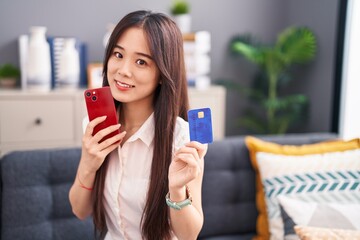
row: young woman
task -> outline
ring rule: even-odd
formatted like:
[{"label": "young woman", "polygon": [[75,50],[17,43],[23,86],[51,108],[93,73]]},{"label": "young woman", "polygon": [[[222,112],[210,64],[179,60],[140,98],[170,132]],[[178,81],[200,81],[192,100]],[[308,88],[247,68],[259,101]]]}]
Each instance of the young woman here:
[{"label": "young woman", "polygon": [[[182,35],[174,22],[164,14],[145,11],[136,11],[125,16],[116,26],[109,40],[105,55],[103,73],[104,78],[103,85],[110,87],[119,115],[119,124],[107,128],[92,136],[93,128],[106,118],[101,116],[88,123],[82,140],[82,153],[76,178],[69,194],[70,201],[75,215],[82,220],[91,214],[96,228],[105,239],[187,239],[195,239],[202,227],[203,217],[201,202],[201,190],[203,174],[204,159],[207,149],[207,145],[189,141],[189,133],[187,121],[188,100],[183,51]],[[119,127],[121,133],[105,141],[98,143],[102,138]]]}]

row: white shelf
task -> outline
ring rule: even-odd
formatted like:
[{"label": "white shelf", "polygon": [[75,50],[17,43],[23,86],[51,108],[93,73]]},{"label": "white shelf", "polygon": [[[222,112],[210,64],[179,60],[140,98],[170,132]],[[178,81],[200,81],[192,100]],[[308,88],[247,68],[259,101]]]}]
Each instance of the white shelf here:
[{"label": "white shelf", "polygon": [[[0,90],[0,156],[10,151],[30,149],[57,148],[81,146],[82,130],[82,120],[86,114],[85,103],[83,99],[83,89],[73,91],[64,91],[36,92],[16,90]],[[208,107],[212,109],[214,139],[219,140],[224,137],[225,121],[225,105],[226,93],[224,88],[220,86],[212,86],[205,90],[198,90],[194,88],[189,88],[190,108],[199,108]]]}]

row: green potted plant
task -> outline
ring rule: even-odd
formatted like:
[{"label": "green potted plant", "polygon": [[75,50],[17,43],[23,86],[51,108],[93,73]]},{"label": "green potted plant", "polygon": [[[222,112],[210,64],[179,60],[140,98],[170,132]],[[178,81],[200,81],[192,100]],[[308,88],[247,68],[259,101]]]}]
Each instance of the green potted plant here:
[{"label": "green potted plant", "polygon": [[191,23],[190,8],[190,4],[185,0],[174,0],[170,10],[174,18],[174,20],[177,24],[182,33],[187,33],[191,32]]},{"label": "green potted plant", "polygon": [[245,116],[242,117],[241,124],[256,133],[269,134],[281,134],[286,132],[289,128],[299,122],[303,122],[307,112],[308,100],[306,96],[302,94],[285,94],[282,88],[291,81],[290,70],[294,65],[307,63],[315,57],[317,45],[315,35],[309,28],[303,27],[289,27],[278,35],[276,43],[272,45],[268,45],[255,43],[251,36],[243,36],[235,37],[231,42],[230,46],[233,53],[241,55],[251,62],[256,64],[259,68],[260,72],[255,79],[251,88],[238,87],[255,104],[255,108],[248,109]]},{"label": "green potted plant", "polygon": [[0,65],[0,86],[3,88],[14,88],[16,85],[17,81],[20,76],[20,69],[15,66],[9,63],[5,63],[7,64]]}]

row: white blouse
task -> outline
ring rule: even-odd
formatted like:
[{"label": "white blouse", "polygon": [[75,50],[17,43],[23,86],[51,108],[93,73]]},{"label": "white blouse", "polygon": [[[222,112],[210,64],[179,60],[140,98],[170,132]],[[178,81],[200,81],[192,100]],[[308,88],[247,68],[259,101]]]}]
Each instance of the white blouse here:
[{"label": "white blouse", "polygon": [[[148,188],[149,187],[151,167],[153,155],[154,121],[154,114],[152,114],[144,123],[139,130],[124,143],[122,147],[120,145],[117,150],[110,153],[109,164],[105,181],[104,198],[105,215],[108,231],[105,240],[131,239],[141,239],[141,229],[140,222],[145,205]],[[189,134],[188,123],[178,116],[174,134],[174,152],[186,143],[189,142]],[[165,203],[165,197],[164,195],[164,205]]]}]

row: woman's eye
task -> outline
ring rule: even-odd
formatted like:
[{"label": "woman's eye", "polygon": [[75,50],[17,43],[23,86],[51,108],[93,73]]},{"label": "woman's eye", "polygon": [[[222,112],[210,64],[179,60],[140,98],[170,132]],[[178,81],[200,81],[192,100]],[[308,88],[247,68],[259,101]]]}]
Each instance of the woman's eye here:
[{"label": "woman's eye", "polygon": [[118,58],[122,58],[122,54],[118,52],[114,52],[115,57]]},{"label": "woman's eye", "polygon": [[140,59],[135,62],[140,65],[145,65],[146,63],[144,60]]}]

